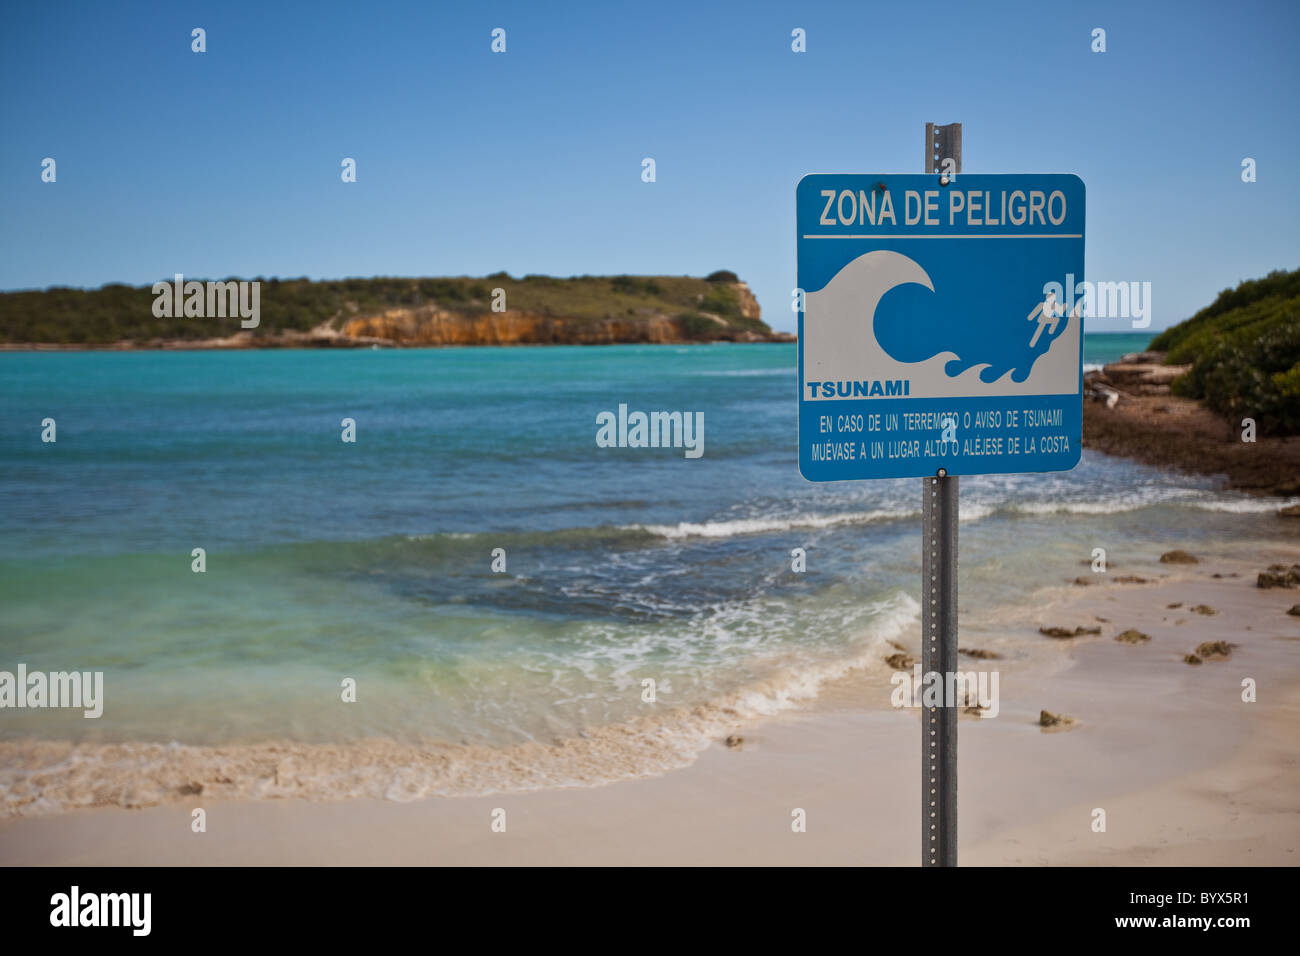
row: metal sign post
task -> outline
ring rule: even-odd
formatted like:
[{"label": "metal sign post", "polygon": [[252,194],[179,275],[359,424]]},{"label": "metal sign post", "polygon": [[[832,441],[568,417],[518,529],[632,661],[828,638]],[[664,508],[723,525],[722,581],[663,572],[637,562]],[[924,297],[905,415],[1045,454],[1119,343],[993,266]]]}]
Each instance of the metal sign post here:
[{"label": "metal sign post", "polygon": [[1021,474],[1069,470],[1079,464],[1082,427],[1082,320],[1079,306],[1067,309],[1083,271],[1086,193],[1083,181],[1073,174],[965,174],[961,172],[961,125],[927,126],[924,174],[812,173],[801,178],[795,189],[799,319],[797,415],[800,475],[810,481],[922,478],[922,662],[926,677],[917,703],[922,709],[922,866],[952,866],[957,864],[957,718],[964,701],[958,700],[957,565],[958,475]]},{"label": "metal sign post", "polygon": [[[959,479],[940,467],[935,477],[923,478],[922,599],[922,673],[945,676],[958,670],[958,586],[957,582]],[[959,708],[945,693],[939,705],[923,708],[922,773],[922,866],[957,866],[957,728]],[[925,173],[948,172],[961,173],[961,123],[942,126],[926,123]]]}]

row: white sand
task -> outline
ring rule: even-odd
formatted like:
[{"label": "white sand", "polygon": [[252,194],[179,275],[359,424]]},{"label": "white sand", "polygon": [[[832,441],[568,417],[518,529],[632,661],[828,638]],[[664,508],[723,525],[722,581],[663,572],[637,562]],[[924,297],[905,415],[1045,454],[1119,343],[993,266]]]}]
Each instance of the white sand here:
[{"label": "white sand", "polygon": [[[1274,561],[1300,561],[1300,554],[1277,551],[1247,562],[1218,560],[1193,566],[1160,565],[1123,571],[1163,579],[1151,584],[1069,588],[963,632],[962,647],[1002,647],[996,628],[1024,633],[1040,625],[1106,622],[1101,636],[1058,641],[1040,637],[1032,651],[1004,661],[963,661],[971,668],[999,668],[1001,714],[995,719],[964,718],[960,724],[960,861],[965,864],[1292,864],[1300,862],[1300,619],[1286,615],[1300,591],[1256,589],[1253,573]],[[743,731],[744,747],[730,751],[719,742],[690,766],[663,776],[591,788],[396,803],[368,800],[322,803],[287,800],[205,802],[203,797],[141,810],[96,809],[0,822],[0,862],[20,864],[914,864],[920,859],[920,728],[916,712],[888,710],[888,669],[883,665],[830,688],[813,708],[772,719]],[[1240,643],[1230,660],[1190,666],[1181,657],[1203,641],[1222,639]],[[1063,732],[1044,732],[1035,723],[1043,708],[1075,717],[1080,723]],[[1112,636],[1131,626],[1152,635],[1150,644],[1117,644]],[[207,833],[190,832],[190,810],[207,810]],[[791,833],[792,809],[807,811],[807,833]],[[1243,703],[1241,680],[1256,680],[1258,702]],[[492,810],[506,810],[507,833],[491,832]],[[1107,811],[1106,833],[1091,830],[1093,808]],[[1217,609],[1213,617],[1188,612],[1197,603]]]}]

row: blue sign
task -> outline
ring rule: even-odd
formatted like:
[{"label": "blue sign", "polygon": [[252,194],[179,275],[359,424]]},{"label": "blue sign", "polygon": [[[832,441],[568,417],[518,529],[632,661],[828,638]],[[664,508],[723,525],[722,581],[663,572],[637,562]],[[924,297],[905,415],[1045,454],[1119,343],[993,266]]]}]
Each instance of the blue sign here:
[{"label": "blue sign", "polygon": [[799,463],[802,476],[813,481],[958,475],[1059,471],[1073,468],[1080,459],[1082,404],[1082,310],[1061,293],[1084,281],[1085,184],[1075,175],[957,175],[945,184],[939,175],[844,175],[806,175],[796,187],[799,315]]}]

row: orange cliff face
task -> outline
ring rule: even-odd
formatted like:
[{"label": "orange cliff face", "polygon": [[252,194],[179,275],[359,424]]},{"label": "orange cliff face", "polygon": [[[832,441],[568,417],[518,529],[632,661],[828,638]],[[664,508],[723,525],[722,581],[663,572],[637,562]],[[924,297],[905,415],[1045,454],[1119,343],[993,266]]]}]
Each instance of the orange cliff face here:
[{"label": "orange cliff face", "polygon": [[[662,344],[717,339],[752,342],[786,339],[780,334],[770,336],[747,329],[734,328],[723,318],[709,315],[717,324],[716,335],[689,334],[674,318],[661,314],[611,317],[599,319],[563,317],[518,310],[473,313],[451,312],[432,306],[388,309],[379,314],[352,319],[343,324],[340,337],[367,342],[380,341],[397,345],[426,346],[568,344],[612,344],[621,343]],[[760,319],[760,305],[744,283],[736,283],[741,315],[746,319]]]},{"label": "orange cliff face", "polygon": [[761,307],[746,283],[740,282],[731,285],[736,290],[739,300],[741,313],[744,318],[757,320],[761,319]]},{"label": "orange cliff face", "polygon": [[665,317],[604,319],[594,321],[563,318],[513,310],[497,313],[463,314],[423,307],[387,310],[380,315],[350,320],[343,327],[343,335],[350,338],[386,340],[395,344],[435,346],[470,345],[550,344],[665,343],[683,340],[675,324]]}]

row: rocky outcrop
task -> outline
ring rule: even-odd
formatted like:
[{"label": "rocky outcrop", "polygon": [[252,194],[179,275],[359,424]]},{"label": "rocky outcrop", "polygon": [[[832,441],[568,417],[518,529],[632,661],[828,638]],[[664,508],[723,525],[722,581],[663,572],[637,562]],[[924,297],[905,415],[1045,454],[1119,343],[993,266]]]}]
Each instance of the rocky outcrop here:
[{"label": "rocky outcrop", "polygon": [[[1189,657],[1195,657],[1202,661],[1226,660],[1230,658],[1233,650],[1238,644],[1220,640],[1201,643]],[[1187,663],[1192,663],[1189,659]]]},{"label": "rocky outcrop", "polygon": [[1150,636],[1135,629],[1130,628],[1116,635],[1114,639],[1118,642],[1129,644],[1142,644],[1150,641]]},{"label": "rocky outcrop", "polygon": [[1103,373],[1106,383],[1124,393],[1143,395],[1167,395],[1172,381],[1191,369],[1191,365],[1163,365],[1164,353],[1145,352],[1127,354],[1118,362],[1105,366]]},{"label": "rocky outcrop", "polygon": [[743,318],[753,320],[761,320],[761,309],[757,300],[753,295],[747,284],[742,282],[732,284],[740,303],[740,311]]},{"label": "rocky outcrop", "polygon": [[1039,627],[1039,633],[1049,637],[1058,638],[1072,638],[1078,636],[1101,634],[1101,627],[1089,627],[1077,626],[1073,628],[1055,626]]},{"label": "rocky outcrop", "polygon": [[1038,724],[1041,728],[1055,730],[1063,730],[1074,726],[1077,722],[1075,718],[1062,714],[1056,714],[1043,709],[1040,713]]},{"label": "rocky outcrop", "polygon": [[[433,305],[389,309],[379,314],[346,319],[340,330],[343,337],[369,343],[378,342],[402,346],[539,345],[544,344],[664,344],[703,341],[765,342],[770,341],[794,341],[794,337],[784,333],[761,332],[733,324],[723,317],[705,312],[696,313],[714,324],[706,328],[651,310],[638,310],[637,314],[597,319],[577,318],[520,310],[470,312],[446,310]],[[761,321],[761,308],[745,282],[730,283],[736,295],[742,320]]]},{"label": "rocky outcrop", "polygon": [[1259,573],[1257,579],[1257,587],[1262,589],[1275,588],[1295,588],[1300,586],[1300,564],[1293,564],[1290,568],[1282,564],[1273,564],[1265,571]]},{"label": "rocky outcrop", "polygon": [[1157,465],[1166,465],[1188,473],[1227,475],[1228,487],[1259,494],[1300,495],[1300,436],[1281,437],[1260,435],[1252,441],[1243,441],[1242,421],[1223,419],[1196,401],[1172,394],[1170,382],[1190,366],[1163,366],[1163,352],[1127,354],[1118,362],[1084,374],[1083,439],[1084,447]]}]

